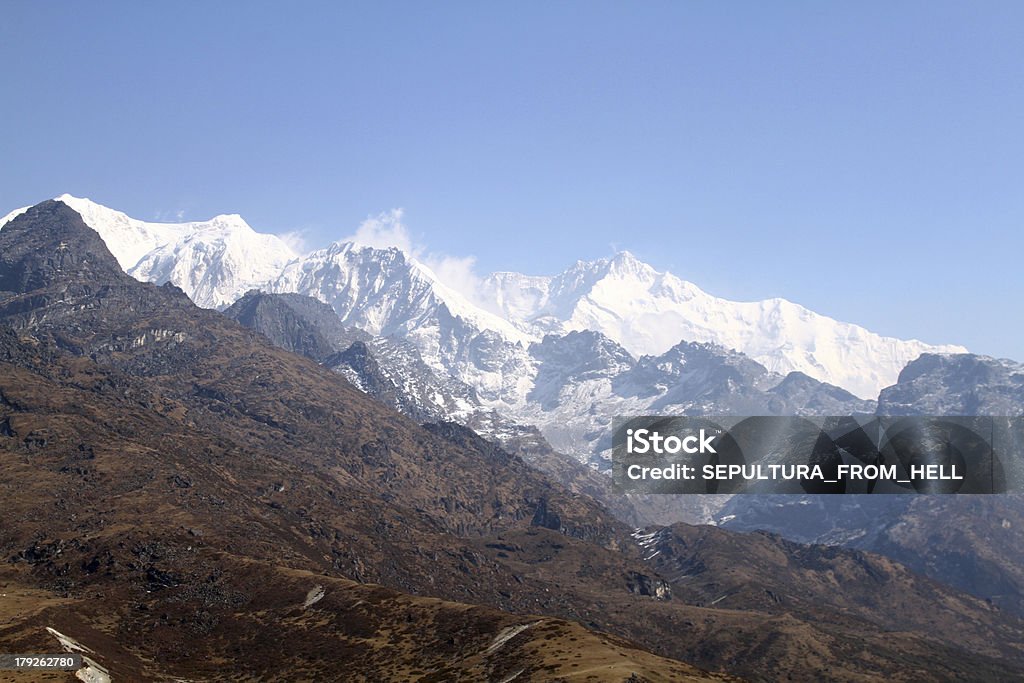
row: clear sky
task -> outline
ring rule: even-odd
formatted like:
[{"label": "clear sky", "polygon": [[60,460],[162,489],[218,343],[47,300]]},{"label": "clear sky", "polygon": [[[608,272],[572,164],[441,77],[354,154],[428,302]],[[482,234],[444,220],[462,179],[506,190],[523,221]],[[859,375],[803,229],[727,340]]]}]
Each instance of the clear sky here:
[{"label": "clear sky", "polygon": [[435,253],[476,256],[478,269],[553,274],[572,263],[625,249],[718,295],[744,300],[778,295],[885,334],[966,345],[979,352],[1024,359],[1024,6],[1024,2],[532,2],[48,2],[0,0],[0,213],[68,191],[145,219],[204,219],[218,213],[241,213],[258,231],[302,231],[313,247],[352,233],[364,218],[398,206],[416,239]]}]

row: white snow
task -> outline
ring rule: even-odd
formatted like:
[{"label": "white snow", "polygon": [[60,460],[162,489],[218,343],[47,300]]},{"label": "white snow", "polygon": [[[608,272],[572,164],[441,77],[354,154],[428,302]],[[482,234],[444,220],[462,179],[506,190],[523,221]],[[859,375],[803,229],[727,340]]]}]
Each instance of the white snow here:
[{"label": "white snow", "polygon": [[534,622],[520,625],[507,627],[501,630],[487,649],[484,654],[491,654],[496,651],[513,638],[528,629],[540,622]]},{"label": "white snow", "polygon": [[5,216],[0,220],[0,230],[7,223],[15,218],[20,215],[26,212],[30,207],[26,206],[12,211]]},{"label": "white snow", "polygon": [[75,677],[86,683],[111,683],[111,677],[106,669],[88,657],[83,657],[83,662],[85,666],[75,672]]},{"label": "white snow", "polygon": [[174,241],[161,245],[146,254],[127,272],[139,280],[159,283],[172,282],[183,289],[196,304],[204,307],[225,308],[250,289],[266,285],[296,256],[277,236],[255,233],[239,216],[219,216]]},{"label": "white snow", "polygon": [[325,588],[321,585],[316,585],[307,592],[303,605],[303,609],[308,608],[323,599],[325,595]]},{"label": "white snow", "polygon": [[66,652],[73,652],[92,653],[92,650],[80,644],[79,642],[72,638],[63,634],[52,627],[46,627],[46,631],[57,639]]},{"label": "white snow", "polygon": [[79,652],[84,654],[82,660],[84,666],[75,672],[75,677],[86,683],[111,683],[111,678],[107,669],[88,657],[84,653],[94,654],[93,650],[83,645],[74,639],[62,633],[51,627],[46,627],[46,631],[57,639],[66,652]]}]

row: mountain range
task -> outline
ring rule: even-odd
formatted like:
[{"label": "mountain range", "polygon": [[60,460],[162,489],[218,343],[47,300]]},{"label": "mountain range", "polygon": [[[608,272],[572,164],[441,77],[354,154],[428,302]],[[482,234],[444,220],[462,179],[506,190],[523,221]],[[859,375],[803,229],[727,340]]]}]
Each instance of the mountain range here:
[{"label": "mountain range", "polygon": [[60,197],[103,237],[124,269],[140,280],[176,283],[201,307],[224,308],[252,287],[310,295],[333,306],[345,323],[381,336],[403,335],[414,341],[427,361],[482,389],[488,399],[514,405],[530,389],[519,374],[533,369],[518,347],[541,341],[546,335],[588,330],[602,333],[635,357],[661,355],[682,341],[713,344],[745,354],[776,373],[798,372],[846,389],[862,399],[874,399],[882,388],[892,385],[903,366],[924,352],[950,353],[967,351],[962,346],[938,346],[883,337],[852,324],[839,322],[782,299],[737,303],[709,295],[693,284],[654,269],[627,252],[592,262],[579,262],[554,277],[501,273],[486,276],[469,298],[440,280],[427,266],[396,249],[379,249],[341,242],[299,257],[278,237],[255,232],[237,215],[218,216],[209,221],[174,224],[143,222],[85,199],[64,195]]},{"label": "mountain range", "polygon": [[448,389],[419,395],[418,402],[447,404],[444,417],[486,429],[484,417],[497,413],[520,425],[534,425],[554,448],[604,472],[609,469],[608,431],[614,415],[653,412],[684,414],[795,414],[872,412],[879,388],[892,384],[904,366],[923,352],[960,352],[962,347],[940,347],[880,337],[854,325],[838,322],[780,299],[743,304],[716,298],[669,273],[660,273],[625,251],[610,259],[578,263],[553,278],[499,272],[484,279],[471,298],[440,281],[428,267],[397,248],[381,249],[344,241],[299,257],[279,238],[254,232],[238,215],[219,216],[207,222],[174,224],[142,222],[82,198],[60,197],[105,239],[123,269],[138,280],[176,284],[201,307],[224,309],[251,289],[309,296],[332,307],[344,328],[356,328],[399,349],[381,368],[397,377],[431,377]]},{"label": "mountain range", "polygon": [[[7,652],[45,652],[61,646],[86,652],[88,680],[260,679],[465,680],[755,680],[1014,680],[1024,675],[1024,622],[1011,611],[922,575],[887,557],[857,549],[792,543],[774,535],[682,524],[630,528],[598,501],[531,468],[521,457],[453,422],[417,423],[345,380],[341,365],[367,375],[375,335],[308,324],[325,309],[309,299],[252,294],[227,315],[197,307],[174,283],[145,283],[128,276],[100,237],[64,202],[46,201],[17,215],[0,232],[0,483],[5,503],[0,510],[0,646]],[[739,353],[700,343],[675,351],[688,361],[724,365],[726,391],[733,377],[753,377],[745,392],[772,390],[777,375]],[[553,337],[563,345],[595,349],[603,367],[622,362],[622,373],[673,371],[632,364],[596,330]],[[837,390],[794,377],[787,392]],[[325,364],[347,340],[349,357]],[[562,346],[535,352],[554,363]],[[431,367],[412,335],[404,341]],[[249,329],[241,321],[266,329],[275,339]],[[572,377],[587,377],[586,363]]]}]

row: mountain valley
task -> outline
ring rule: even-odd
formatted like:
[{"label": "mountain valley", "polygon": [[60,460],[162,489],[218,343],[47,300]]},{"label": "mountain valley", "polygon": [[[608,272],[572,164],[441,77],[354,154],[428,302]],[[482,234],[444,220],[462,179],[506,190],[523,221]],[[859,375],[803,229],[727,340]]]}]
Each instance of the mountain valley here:
[{"label": "mountain valley", "polygon": [[[1024,623],[1014,613],[865,550],[792,543],[776,536],[686,525],[648,526],[636,508],[608,509],[587,477],[602,477],[514,414],[506,417],[486,395],[510,382],[478,386],[438,367],[421,332],[437,322],[453,340],[468,322],[439,307],[416,328],[388,327],[389,297],[351,308],[369,329],[357,329],[313,298],[251,292],[223,313],[197,307],[179,286],[134,280],[79,214],[63,202],[48,201],[24,211],[0,229],[0,484],[6,503],[0,517],[3,591],[12,598],[0,612],[0,639],[5,649],[46,650],[57,644],[47,627],[80,641],[114,681],[214,677],[230,662],[238,662],[237,677],[288,681],[289,674],[334,677],[340,661],[365,680],[551,680],[586,673],[595,680],[895,680],[1012,679],[1024,675]],[[681,343],[657,357],[635,357],[601,332],[570,331],[515,345],[511,363],[532,367],[532,409],[599,447],[603,437],[573,423],[569,399],[586,395],[595,410],[874,411],[875,403],[802,375],[782,376],[740,353],[705,343]],[[450,357],[483,360],[511,347],[487,330],[449,348]],[[399,289],[415,302],[433,295]]]}]

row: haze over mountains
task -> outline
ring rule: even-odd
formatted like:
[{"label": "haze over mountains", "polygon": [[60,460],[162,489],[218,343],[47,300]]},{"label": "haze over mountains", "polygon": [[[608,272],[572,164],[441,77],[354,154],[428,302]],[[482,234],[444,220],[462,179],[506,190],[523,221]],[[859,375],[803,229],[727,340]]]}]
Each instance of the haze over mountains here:
[{"label": "haze over mountains", "polygon": [[967,351],[958,345],[937,346],[879,336],[858,326],[834,320],[782,299],[735,303],[711,295],[669,273],[661,273],[624,251],[610,259],[577,263],[556,277],[498,273],[486,277],[470,298],[440,280],[431,270],[405,252],[338,243],[300,257],[279,238],[254,232],[238,215],[219,216],[209,221],[174,224],[143,222],[85,199],[61,195],[101,235],[125,270],[140,280],[176,283],[201,307],[224,308],[252,288],[306,294],[332,305],[347,325],[359,327],[375,335],[400,335],[412,339],[430,365],[453,373],[480,390],[486,400],[512,407],[522,402],[535,368],[524,352],[528,344],[542,341],[545,335],[590,330],[602,333],[635,358],[661,355],[682,341],[714,344],[743,353],[781,376],[793,371],[845,389],[863,399],[875,399],[881,389],[894,383],[901,368],[924,352],[954,353]]},{"label": "haze over mountains", "polygon": [[[983,600],[909,571],[896,561],[858,550],[798,545],[773,536],[682,525],[631,530],[589,495],[573,491],[528,467],[519,458],[453,423],[417,424],[356,389],[328,367],[281,348],[218,312],[197,308],[176,286],[141,283],[127,276],[95,232],[61,202],[43,202],[0,230],[0,480],[6,503],[0,511],[1,642],[5,651],[41,652],[56,646],[54,630],[82,644],[114,681],[223,678],[227,667],[244,679],[336,678],[342,661],[347,675],[368,680],[556,680],[586,675],[598,680],[836,680],[1015,680],[1024,674],[1024,621]],[[315,356],[332,350],[329,325],[308,325],[325,307],[307,298],[252,294],[238,304],[233,317],[281,334],[274,341]],[[772,374],[745,356],[705,345],[683,344],[678,352],[692,363],[723,364],[722,396],[733,398],[730,379]],[[554,342],[598,350],[606,366],[630,363],[598,332],[554,336]],[[789,396],[823,388],[789,376]],[[564,369],[558,349],[537,353]],[[756,398],[756,379],[734,385]]]}]

